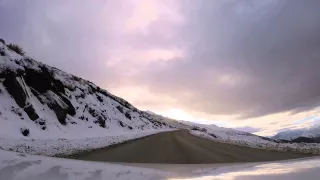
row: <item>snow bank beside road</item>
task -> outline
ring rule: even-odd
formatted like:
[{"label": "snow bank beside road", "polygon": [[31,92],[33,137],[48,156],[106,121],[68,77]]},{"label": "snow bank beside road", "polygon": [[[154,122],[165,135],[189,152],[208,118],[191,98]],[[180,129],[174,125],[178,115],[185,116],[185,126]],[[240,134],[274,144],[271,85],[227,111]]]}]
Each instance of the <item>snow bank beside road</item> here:
[{"label": "snow bank beside road", "polygon": [[75,153],[97,149],[109,146],[115,144],[124,142],[130,140],[143,137],[161,132],[173,130],[171,129],[163,129],[161,130],[155,130],[135,132],[128,133],[116,135],[112,135],[104,137],[99,137],[80,139],[67,139],[63,138],[55,139],[22,139],[6,138],[0,137],[0,149],[18,152],[23,152],[31,154],[52,156],[71,155]]},{"label": "snow bank beside road", "polygon": [[[247,147],[266,150],[284,152],[289,152],[287,151],[293,152],[311,154],[320,154],[320,144],[316,143],[279,143],[267,140],[265,140],[258,136],[250,135],[245,135],[237,134],[225,136],[221,136],[214,134],[216,133],[215,131],[211,131],[207,129],[209,131],[205,132],[198,131],[192,130],[190,132],[191,134],[199,137],[204,138],[218,142],[231,144],[234,145]],[[213,134],[217,136],[215,137],[209,134]]]}]

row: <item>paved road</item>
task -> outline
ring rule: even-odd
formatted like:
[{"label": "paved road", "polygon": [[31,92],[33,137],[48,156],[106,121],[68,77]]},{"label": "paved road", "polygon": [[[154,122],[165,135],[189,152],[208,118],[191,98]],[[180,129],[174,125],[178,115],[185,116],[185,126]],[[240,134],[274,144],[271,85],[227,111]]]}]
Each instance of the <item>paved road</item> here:
[{"label": "paved road", "polygon": [[286,153],[266,151],[220,143],[197,137],[189,134],[188,131],[182,130],[177,131],[166,132],[135,140],[98,150],[82,154],[75,157],[76,159],[96,161],[115,162],[146,163],[159,163],[182,164],[193,164],[216,163],[252,162],[279,160],[299,158],[306,157],[306,155],[287,152]]}]

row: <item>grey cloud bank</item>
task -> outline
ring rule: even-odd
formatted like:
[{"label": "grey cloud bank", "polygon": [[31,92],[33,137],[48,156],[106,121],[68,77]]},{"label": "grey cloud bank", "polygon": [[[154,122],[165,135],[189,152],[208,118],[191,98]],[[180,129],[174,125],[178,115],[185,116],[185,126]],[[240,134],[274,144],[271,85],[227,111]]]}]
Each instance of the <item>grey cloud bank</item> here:
[{"label": "grey cloud bank", "polygon": [[[191,96],[178,98],[185,109],[194,108],[198,110],[213,114],[239,114],[244,118],[264,115],[277,112],[293,110],[297,112],[317,106],[320,84],[318,80],[320,76],[317,70],[320,64],[320,37],[318,33],[320,29],[320,22],[319,1],[306,0],[308,1],[289,0],[291,1],[272,1],[260,6],[254,4],[262,1],[240,1],[221,2],[217,5],[216,1],[212,2],[204,1],[199,2],[198,6],[192,7],[187,17],[189,21],[181,33],[187,40],[189,47],[185,50],[186,56],[183,60],[174,62],[156,70],[156,74],[150,66],[144,74],[148,74],[147,81],[151,85],[152,91],[159,91],[164,93],[189,92]],[[242,6],[240,12],[238,6]],[[247,8],[250,10],[242,10]]]},{"label": "grey cloud bank", "polygon": [[[177,0],[171,8],[183,17],[183,23],[178,23],[171,20],[165,12],[156,18],[143,30],[133,30],[129,33],[123,31],[122,22],[133,15],[132,5],[126,1],[88,1],[84,2],[68,1],[17,1],[1,0],[0,5],[0,19],[1,25],[0,36],[13,42],[21,44],[31,56],[62,69],[93,81],[107,88],[133,86],[144,87],[157,96],[171,96],[175,101],[167,104],[163,102],[162,106],[174,106],[191,113],[202,112],[212,115],[238,115],[242,119],[286,111],[298,112],[308,110],[318,106],[320,91],[320,75],[317,70],[320,65],[320,0],[299,0],[259,1],[251,0],[207,1],[201,0],[197,1]],[[162,57],[146,63],[134,56],[130,56],[132,51],[142,53],[147,52],[154,49],[179,49],[183,54],[166,59]],[[142,102],[152,108],[152,104],[157,104],[153,98],[133,103]]]}]

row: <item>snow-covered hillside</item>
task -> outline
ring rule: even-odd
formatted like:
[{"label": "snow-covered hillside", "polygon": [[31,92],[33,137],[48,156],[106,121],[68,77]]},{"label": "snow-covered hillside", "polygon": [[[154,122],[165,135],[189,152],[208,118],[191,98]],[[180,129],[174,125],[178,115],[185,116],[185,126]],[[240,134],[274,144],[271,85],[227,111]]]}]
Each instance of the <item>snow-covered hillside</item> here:
[{"label": "snow-covered hillside", "polygon": [[274,136],[271,138],[276,139],[291,140],[295,139],[299,137],[306,137],[313,138],[320,137],[320,126],[318,125],[316,125],[309,128],[301,129],[290,130],[284,131],[278,133]]},{"label": "snow-covered hillside", "polygon": [[[186,126],[176,121],[154,114],[139,110],[123,99],[113,95],[90,82],[57,69],[36,61],[28,57],[21,56],[16,53],[7,47],[4,43],[0,42],[0,147],[7,149],[17,149],[17,146],[25,145],[27,143],[21,143],[17,145],[8,145],[8,142],[14,142],[15,140],[32,142],[38,140],[77,139],[84,139],[93,138],[127,136],[119,139],[122,141],[127,139],[134,138],[153,133]],[[109,143],[115,143],[119,141],[112,141]]]}]

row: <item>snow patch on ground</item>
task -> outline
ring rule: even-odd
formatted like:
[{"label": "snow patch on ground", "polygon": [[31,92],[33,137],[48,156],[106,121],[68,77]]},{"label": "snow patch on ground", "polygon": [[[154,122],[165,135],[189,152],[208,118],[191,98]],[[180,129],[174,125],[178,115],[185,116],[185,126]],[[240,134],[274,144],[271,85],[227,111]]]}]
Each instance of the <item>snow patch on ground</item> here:
[{"label": "snow patch on ground", "polygon": [[130,140],[147,136],[161,132],[173,130],[171,129],[163,129],[161,130],[145,131],[137,132],[125,133],[117,135],[112,135],[104,137],[100,137],[80,139],[68,139],[64,138],[52,139],[24,139],[4,138],[0,137],[0,148],[4,150],[40,155],[55,156],[62,156],[71,155],[80,152],[96,149],[102,148],[111,145],[124,142]]}]

